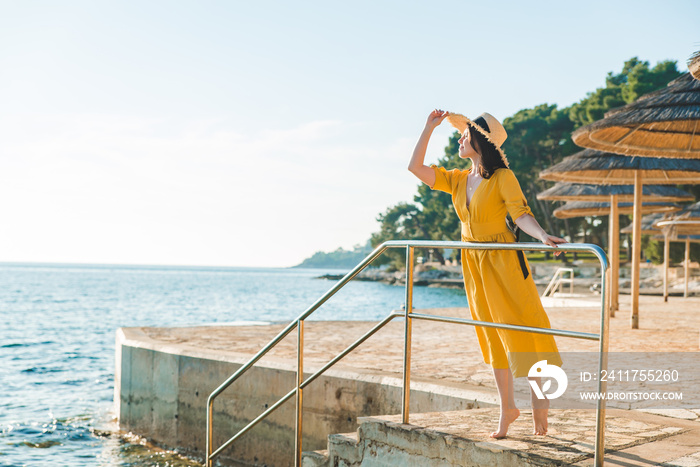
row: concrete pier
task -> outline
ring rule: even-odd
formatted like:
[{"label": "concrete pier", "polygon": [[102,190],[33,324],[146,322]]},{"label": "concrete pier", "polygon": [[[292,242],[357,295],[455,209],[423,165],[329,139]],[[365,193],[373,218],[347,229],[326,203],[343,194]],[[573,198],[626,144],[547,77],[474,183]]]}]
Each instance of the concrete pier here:
[{"label": "concrete pier", "polygon": [[[202,337],[225,336],[233,343],[249,332],[274,337],[281,325],[243,327],[159,328],[121,328],[117,334],[117,368],[115,380],[115,403],[121,429],[141,435],[161,445],[177,449],[192,456],[203,457],[205,444],[206,401],[211,392],[250,358],[250,354],[196,347],[181,340],[185,334]],[[303,446],[306,451],[325,448],[328,434],[351,431],[357,428],[357,417],[373,415],[401,413],[401,378],[397,372],[365,371],[345,365],[329,370],[304,392]],[[214,405],[215,446],[219,446],[295,386],[296,361],[280,357],[279,352],[260,362],[221,396]],[[235,465],[240,464],[279,466],[289,465],[294,448],[294,400],[291,399],[227,450],[223,460]],[[486,391],[472,390],[427,382],[416,381],[412,386],[411,409],[414,413],[486,407],[493,396]],[[306,326],[307,334],[332,329],[337,339],[343,332],[370,328],[375,323],[359,322],[311,323]],[[304,367],[310,375],[325,363],[310,356]],[[392,332],[398,331],[401,323],[395,323]],[[395,360],[400,351],[388,359]]]},{"label": "concrete pier", "polygon": [[[287,323],[262,326],[209,326],[185,328],[127,328],[117,331],[115,398],[121,429],[142,435],[157,443],[202,458],[204,453],[206,401],[207,395],[284,328]],[[414,321],[411,399],[411,426],[421,426],[442,434],[451,423],[462,431],[457,436],[478,443],[492,443],[487,433],[497,425],[497,397],[490,368],[481,359],[473,328],[436,322]],[[397,319],[307,388],[304,399],[304,451],[321,451],[316,457],[321,466],[328,460],[329,435],[353,433],[359,443],[358,433],[375,433],[376,424],[396,424],[400,403],[403,340],[403,323]],[[215,446],[219,446],[237,430],[294,387],[296,364],[296,334],[292,333],[215,402]],[[623,301],[618,317],[611,320],[610,351],[660,351],[697,352],[700,323],[700,298],[673,298],[666,304],[654,297],[641,297],[640,330],[630,330]],[[680,419],[646,414],[646,423],[669,437],[662,452],[650,445],[664,440],[639,435],[632,443],[614,445],[615,429],[640,414],[632,411],[617,411],[608,423],[608,436],[612,450],[635,449],[641,461],[624,465],[652,465],[687,456],[682,465],[694,465],[692,459],[700,455],[700,435],[692,428],[700,425],[700,408],[667,413]],[[224,460],[231,465],[292,466],[294,407],[293,399],[226,450]],[[305,373],[311,374],[372,327],[373,323],[308,321],[305,327]],[[600,309],[589,307],[547,309],[554,328],[598,332]],[[518,421],[517,439],[520,452],[531,452],[534,445],[550,443],[555,454],[557,442],[547,440],[554,435],[564,439],[577,428],[576,423],[560,422],[547,438],[528,436],[529,422],[525,414]],[[556,338],[561,351],[596,351],[596,342]],[[447,316],[465,316],[465,309],[441,309],[428,311]],[[584,448],[575,462],[584,465],[592,456]],[[460,415],[461,421],[444,422],[447,412]],[[553,463],[562,465],[569,461],[552,457]],[[379,460],[393,466],[387,456]],[[520,409],[528,409],[528,403],[519,403]],[[677,435],[682,442],[671,442]],[[558,416],[553,410],[551,420]]]}]

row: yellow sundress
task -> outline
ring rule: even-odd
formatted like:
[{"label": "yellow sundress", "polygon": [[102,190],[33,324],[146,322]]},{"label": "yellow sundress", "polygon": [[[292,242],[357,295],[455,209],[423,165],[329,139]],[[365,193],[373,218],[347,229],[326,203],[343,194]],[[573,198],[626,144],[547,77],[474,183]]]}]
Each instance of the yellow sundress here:
[{"label": "yellow sundress", "polygon": [[[474,320],[547,328],[551,327],[526,260],[524,264],[528,273],[526,278],[515,250],[470,250],[461,250],[461,257],[465,288],[471,315]],[[451,194],[454,207],[461,222],[461,240],[471,242],[515,242],[515,237],[506,224],[506,212],[514,220],[531,211],[514,174],[510,169],[498,168],[489,179],[483,179],[474,192],[468,207],[466,194],[468,170],[449,170],[433,165],[436,180],[431,188]],[[548,364],[561,366],[561,359],[553,336],[549,335],[497,329],[475,326],[484,362],[498,369],[510,367],[515,377],[527,376],[530,367],[539,360],[547,360]]]}]

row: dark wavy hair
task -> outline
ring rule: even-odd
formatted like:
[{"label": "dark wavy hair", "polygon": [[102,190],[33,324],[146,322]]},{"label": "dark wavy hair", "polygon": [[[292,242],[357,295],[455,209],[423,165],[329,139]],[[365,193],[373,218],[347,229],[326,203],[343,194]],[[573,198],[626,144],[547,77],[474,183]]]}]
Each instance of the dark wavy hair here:
[{"label": "dark wavy hair", "polygon": [[480,154],[481,158],[479,173],[484,179],[489,179],[498,168],[508,168],[500,153],[494,144],[489,141],[482,133],[476,130],[470,125],[467,126],[470,136],[470,144],[475,151]]}]

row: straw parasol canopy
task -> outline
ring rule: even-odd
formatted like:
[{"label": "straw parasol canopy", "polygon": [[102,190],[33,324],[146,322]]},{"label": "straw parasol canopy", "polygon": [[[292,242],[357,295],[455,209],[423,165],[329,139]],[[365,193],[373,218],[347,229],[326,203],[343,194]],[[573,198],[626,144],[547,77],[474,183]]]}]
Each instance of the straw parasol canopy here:
[{"label": "straw parasol canopy", "polygon": [[636,171],[640,172],[645,183],[654,184],[700,184],[700,160],[669,158],[633,157],[590,149],[585,149],[540,172],[540,178],[547,180],[574,183],[592,183],[604,185],[623,185],[628,184],[634,180]]},{"label": "straw parasol canopy", "polygon": [[700,201],[689,206],[685,207],[681,213],[680,212],[676,219],[687,220],[700,220]]},{"label": "straw parasol canopy", "polygon": [[[609,202],[595,202],[576,201],[572,202],[568,202],[564,205],[554,210],[553,215],[558,218],[564,219],[569,218],[591,216],[605,216],[609,215],[611,206]],[[642,207],[642,213],[656,213],[660,212],[664,213],[681,211],[682,207],[676,204],[664,202],[643,202]],[[619,214],[629,214],[633,212],[634,204],[630,202],[618,203],[618,210]]]},{"label": "straw parasol canopy", "polygon": [[700,80],[700,51],[694,53],[688,61],[688,67],[691,74],[696,80]]},{"label": "straw parasol canopy", "polygon": [[[671,233],[674,238],[680,235],[687,235],[700,234],[700,201],[692,205],[686,207],[676,215],[669,219],[665,219],[656,221],[655,226],[660,228],[665,227],[669,228]],[[680,222],[677,224],[673,224],[663,223],[659,227],[658,222],[669,221],[674,222]]]},{"label": "straw parasol canopy", "polygon": [[665,88],[644,95],[632,103],[605,113],[605,118],[578,129],[571,135],[574,143],[583,147],[622,154],[657,157],[700,158],[700,81],[693,78],[689,72],[670,82]]},{"label": "straw parasol canopy", "polygon": [[[633,157],[590,149],[586,149],[566,158],[557,164],[541,172],[539,177],[546,180],[599,185],[625,185],[634,183],[635,193],[639,194],[639,212],[635,213],[634,223],[638,223],[641,216],[641,207],[643,188],[642,178],[646,183],[667,185],[680,184],[700,184],[700,160],[686,159]],[[613,194],[609,197],[611,202],[609,238],[611,265],[611,277],[617,277],[619,266],[617,253],[619,236],[618,229],[618,196]],[[639,269],[639,261],[635,260],[641,251],[640,234],[633,236],[632,276],[637,277]],[[610,286],[610,310],[611,318],[618,307],[618,297],[617,282],[613,280]],[[633,283],[632,300],[632,328],[638,327],[638,291]]]},{"label": "straw parasol canopy", "polygon": [[[568,183],[557,183],[552,187],[538,194],[536,198],[540,200],[561,201],[609,201],[612,195],[617,195],[619,201],[632,201],[634,196],[634,185],[603,185]],[[692,194],[679,189],[673,186],[653,185],[644,185],[642,199],[646,201],[686,202],[695,200]]]},{"label": "straw parasol canopy", "polygon": [[664,287],[663,292],[664,300],[668,301],[668,270],[670,261],[669,256],[669,241],[685,241],[685,259],[684,263],[685,275],[685,291],[684,296],[688,297],[688,284],[690,256],[690,245],[692,238],[700,233],[700,201],[695,204],[688,206],[678,214],[667,219],[658,220],[654,223],[654,227],[660,228],[663,232],[664,246]]},{"label": "straw parasol canopy", "polygon": [[[653,235],[661,233],[661,229],[654,226],[656,222],[669,219],[669,213],[653,213],[642,217],[641,222],[641,233],[644,235]],[[632,234],[634,225],[635,224],[631,223],[620,230],[620,233]]]}]

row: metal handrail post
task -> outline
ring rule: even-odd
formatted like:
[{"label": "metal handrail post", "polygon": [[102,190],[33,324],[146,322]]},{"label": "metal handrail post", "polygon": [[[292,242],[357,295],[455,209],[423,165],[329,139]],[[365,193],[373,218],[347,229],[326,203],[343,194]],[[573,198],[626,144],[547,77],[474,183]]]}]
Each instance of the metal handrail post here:
[{"label": "metal handrail post", "polygon": [[402,423],[409,424],[410,384],[411,360],[411,349],[412,323],[410,315],[412,311],[413,285],[413,274],[414,248],[407,245],[406,255],[405,314],[405,331],[404,348],[403,371],[403,386],[402,409]]},{"label": "metal handrail post", "polygon": [[295,445],[295,467],[301,467],[302,445],[302,428],[303,406],[303,390],[301,386],[303,379],[303,355],[304,333],[304,320],[299,320],[297,327],[297,360],[296,395]]},{"label": "metal handrail post", "polygon": [[570,271],[570,295],[574,296],[573,295],[574,291],[574,271],[572,268]]},{"label": "metal handrail post", "polygon": [[[606,299],[607,291],[606,286],[608,283],[608,276],[610,272],[607,261],[603,262],[601,257],[601,320],[599,336],[599,362],[598,375],[602,375],[604,371],[607,371],[608,355],[609,324],[610,314],[607,308],[608,303]],[[603,397],[599,397],[597,402],[596,421],[596,433],[594,463],[598,467],[604,467],[605,435],[605,424],[606,402]],[[607,389],[607,382],[604,378],[598,377],[598,393],[601,394],[605,393]]]},{"label": "metal handrail post", "polygon": [[561,277],[559,278],[557,290],[558,288],[558,293],[561,294],[563,293],[563,284],[565,280],[564,278],[564,274],[567,272],[562,270]]},{"label": "metal handrail post", "polygon": [[213,404],[214,400],[210,397],[207,401],[206,428],[206,436],[205,447],[206,451],[205,467],[213,467],[213,460],[211,457],[213,450]]}]

